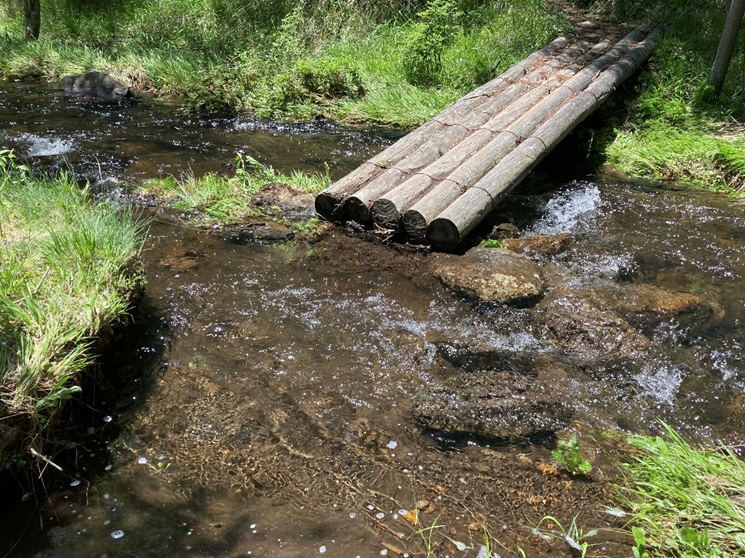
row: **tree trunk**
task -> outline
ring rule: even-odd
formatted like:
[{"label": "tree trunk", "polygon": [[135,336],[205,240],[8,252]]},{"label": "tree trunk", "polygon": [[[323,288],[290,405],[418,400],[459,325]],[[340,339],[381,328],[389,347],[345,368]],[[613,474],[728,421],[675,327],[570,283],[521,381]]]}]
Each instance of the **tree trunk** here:
[{"label": "tree trunk", "polygon": [[24,0],[25,35],[27,40],[36,40],[39,38],[40,30],[40,0]]},{"label": "tree trunk", "polygon": [[709,81],[710,84],[714,89],[716,97],[721,93],[732,55],[734,50],[743,16],[745,13],[745,0],[731,0],[730,6],[724,28],[717,51]]}]

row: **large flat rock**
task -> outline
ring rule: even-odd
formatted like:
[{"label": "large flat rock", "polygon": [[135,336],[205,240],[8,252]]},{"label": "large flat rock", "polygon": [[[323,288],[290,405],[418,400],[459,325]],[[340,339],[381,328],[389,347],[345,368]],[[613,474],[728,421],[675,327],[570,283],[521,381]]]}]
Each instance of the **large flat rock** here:
[{"label": "large flat rock", "polygon": [[491,302],[512,303],[529,300],[542,294],[544,287],[544,280],[539,266],[527,258],[509,251],[495,248],[474,248],[462,256],[447,254],[436,254],[432,264],[433,273],[447,285],[467,296]]}]

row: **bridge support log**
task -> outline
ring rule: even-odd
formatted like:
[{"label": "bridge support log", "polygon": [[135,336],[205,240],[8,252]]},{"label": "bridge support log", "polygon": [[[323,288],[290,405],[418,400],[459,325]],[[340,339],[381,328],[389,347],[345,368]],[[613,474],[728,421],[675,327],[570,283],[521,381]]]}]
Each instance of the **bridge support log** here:
[{"label": "bridge support log", "polygon": [[570,46],[563,37],[533,54],[498,77],[452,104],[432,120],[371,159],[317,196],[316,209],[321,216],[338,221],[349,219],[390,230],[404,230],[411,238],[425,238],[438,247],[448,249],[457,245],[530,170],[648,57],[659,35],[640,25],[622,38],[615,31],[594,46],[589,40],[579,40]]},{"label": "bridge support log", "polygon": [[[613,47],[567,81],[552,90],[549,86],[545,86],[541,95],[543,99],[496,135],[495,139],[478,151],[426,194],[403,214],[402,220],[408,235],[414,238],[423,238],[426,234],[430,222],[492,169],[494,165],[509,153],[563,105],[572,96],[586,88],[600,72],[626,51],[647,32],[640,27],[635,29]],[[497,126],[488,129],[497,133],[503,122],[499,122]]]},{"label": "bridge support log", "polygon": [[444,210],[428,225],[427,238],[436,247],[446,250],[454,248],[489,213],[495,208],[497,203],[534,168],[541,159],[604,101],[616,87],[626,79],[647,59],[660,36],[658,32],[653,32],[637,46],[631,49],[585,89],[579,92],[567,103],[484,176]]},{"label": "bridge support log", "polygon": [[565,47],[568,41],[565,37],[559,37],[547,46],[535,52],[500,75],[449,106],[435,117],[374,157],[318,195],[316,199],[316,212],[330,220],[344,220],[346,216],[344,204],[345,200],[360,189],[362,185],[382,174],[386,168],[391,167],[415,151],[429,139],[437,135],[444,130],[446,126],[457,123],[459,118],[488,100],[489,96],[511,84],[513,80],[518,79],[540,60],[553,54]]}]

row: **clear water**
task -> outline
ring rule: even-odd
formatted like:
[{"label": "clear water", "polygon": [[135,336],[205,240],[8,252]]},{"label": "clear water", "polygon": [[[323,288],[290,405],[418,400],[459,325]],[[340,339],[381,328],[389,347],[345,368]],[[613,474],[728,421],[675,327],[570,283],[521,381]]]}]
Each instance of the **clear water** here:
[{"label": "clear water", "polygon": [[[142,257],[148,276],[146,297],[126,340],[106,354],[102,366],[118,394],[101,397],[85,415],[94,432],[71,446],[61,457],[70,463],[58,490],[23,505],[11,491],[0,522],[0,551],[9,556],[281,556],[394,556],[425,551],[421,533],[402,516],[423,500],[424,526],[438,525],[436,556],[476,556],[481,545],[468,539],[468,523],[488,520],[490,533],[508,549],[522,548],[545,555],[570,556],[569,549],[557,544],[550,547],[524,529],[548,513],[568,522],[581,509],[587,528],[619,525],[596,510],[599,503],[611,503],[602,481],[564,483],[537,470],[536,464],[552,461],[547,448],[522,444],[446,443],[422,432],[413,419],[414,408],[443,375],[442,345],[464,347],[476,354],[493,354],[497,369],[534,371],[545,387],[561,395],[574,412],[572,422],[598,467],[613,471],[602,448],[590,435],[603,429],[650,433],[662,418],[698,442],[742,443],[745,424],[741,321],[745,318],[745,262],[741,256],[745,235],[745,206],[734,198],[673,184],[628,182],[597,176],[557,183],[529,182],[506,200],[501,215],[529,232],[573,234],[570,251],[546,260],[563,284],[580,291],[650,286],[699,297],[706,312],[667,318],[628,317],[652,344],[641,357],[584,363],[559,351],[531,310],[473,304],[445,288],[428,273],[427,254],[404,247],[387,247],[337,228],[319,241],[274,245],[236,244],[229,235],[176,226],[166,213],[156,214]],[[628,543],[604,531],[601,542],[606,556],[628,556]],[[388,139],[380,138],[338,167],[351,166]],[[274,141],[296,146],[296,133],[277,131]],[[74,135],[68,155],[84,148],[81,135]],[[441,535],[474,547],[462,552]],[[154,154],[148,172],[161,167]],[[547,159],[542,176],[558,161]],[[349,132],[334,132],[343,144]]]}]

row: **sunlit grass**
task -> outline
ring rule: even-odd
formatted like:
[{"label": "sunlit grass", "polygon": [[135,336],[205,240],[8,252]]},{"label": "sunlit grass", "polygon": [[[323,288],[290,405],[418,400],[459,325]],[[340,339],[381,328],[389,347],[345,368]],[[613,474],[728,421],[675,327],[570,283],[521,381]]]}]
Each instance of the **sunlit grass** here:
[{"label": "sunlit grass", "polygon": [[631,437],[629,442],[639,450],[638,456],[626,467],[627,479],[621,490],[622,500],[631,511],[635,542],[634,557],[642,558],[677,556],[684,557],[719,557],[742,556],[745,552],[745,463],[728,448],[694,448],[666,425],[666,438]]},{"label": "sunlit grass", "polygon": [[128,311],[134,294],[142,286],[143,278],[136,259],[143,237],[143,225],[134,221],[131,211],[92,201],[74,181],[64,176],[54,179],[37,178],[14,166],[7,152],[0,152],[0,411],[2,416],[19,415],[27,419],[29,440],[38,435],[61,402],[79,390],[80,376],[95,356],[93,347],[98,337],[107,335],[112,325]]},{"label": "sunlit grass", "polygon": [[[187,212],[191,220],[201,223],[231,225],[244,222],[249,218],[261,215],[260,211],[251,205],[251,200],[264,184],[281,183],[290,186],[297,191],[314,195],[330,185],[331,181],[328,174],[307,174],[296,171],[289,175],[279,173],[271,167],[262,165],[250,158],[239,157],[236,174],[232,177],[226,177],[210,174],[197,178],[191,173],[179,178],[169,177],[150,179],[137,186],[136,190],[139,194],[154,196],[176,210]],[[288,223],[294,226],[305,227],[304,223]]]},{"label": "sunlit grass", "polygon": [[682,131],[662,122],[633,132],[620,132],[608,150],[608,161],[612,166],[629,175],[646,176],[658,179],[670,179],[704,184],[712,188],[742,189],[745,178],[745,138],[727,140],[699,131]]},{"label": "sunlit grass", "polygon": [[612,119],[607,128],[615,137],[607,147],[608,163],[628,174],[656,178],[682,179],[716,187],[741,188],[744,178],[745,144],[735,136],[742,136],[742,124],[745,114],[745,34],[741,33],[730,67],[722,96],[713,99],[708,80],[722,30],[728,3],[703,0],[672,0],[665,2],[646,0],[611,0],[597,3],[608,8],[622,21],[647,20],[665,30],[649,61],[639,73],[634,85],[636,94],[627,111]]},{"label": "sunlit grass", "polygon": [[[5,55],[0,58],[0,77],[57,79],[63,75],[95,70],[110,73],[136,88],[155,89],[166,95],[184,95],[193,108],[236,108],[282,119],[311,119],[318,115],[339,119],[378,122],[412,127],[422,123],[455,99],[567,30],[568,21],[542,0],[520,0],[501,7],[481,0],[455,0],[451,3],[466,14],[458,20],[456,36],[443,55],[443,70],[429,87],[415,87],[407,82],[404,67],[416,18],[417,2],[354,0],[342,3],[254,1],[238,3],[227,0],[188,2],[184,0],[125,1],[116,8],[105,4],[79,4],[61,0],[52,0],[44,5],[42,40],[29,44],[22,38],[21,10],[8,10],[0,20],[0,36],[6,35]],[[335,86],[318,88],[318,82],[331,79]],[[356,85],[355,75],[361,75],[364,95]]]}]

